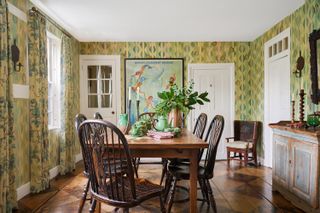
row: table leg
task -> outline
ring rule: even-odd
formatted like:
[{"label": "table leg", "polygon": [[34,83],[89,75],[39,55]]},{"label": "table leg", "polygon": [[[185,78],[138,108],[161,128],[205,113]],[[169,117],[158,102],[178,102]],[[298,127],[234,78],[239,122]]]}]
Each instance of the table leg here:
[{"label": "table leg", "polygon": [[198,162],[198,150],[193,150],[191,155],[190,168],[190,190],[189,194],[190,200],[190,212],[192,213],[196,213],[197,211],[197,186]]}]

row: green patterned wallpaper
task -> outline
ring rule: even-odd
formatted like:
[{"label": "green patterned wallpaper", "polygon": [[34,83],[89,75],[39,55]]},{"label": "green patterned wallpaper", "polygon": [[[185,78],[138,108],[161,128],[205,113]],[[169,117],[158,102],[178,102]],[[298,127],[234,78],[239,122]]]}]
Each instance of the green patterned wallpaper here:
[{"label": "green patterned wallpaper", "polygon": [[[296,61],[299,55],[299,51],[301,51],[302,55],[305,59],[305,67],[304,67],[301,80],[293,75],[291,75],[291,94],[295,93],[295,100],[299,100],[298,96],[298,92],[300,88],[300,81],[304,81],[304,89],[307,94],[306,103],[306,115],[320,108],[311,103],[310,92],[311,88],[310,73],[310,51],[308,38],[313,29],[320,29],[320,0],[307,0],[305,4],[296,11],[278,23],[258,38],[251,43],[251,55],[249,65],[250,63],[250,76],[253,80],[251,87],[253,90],[253,99],[257,101],[253,103],[254,115],[251,117],[258,120],[263,120],[263,108],[264,98],[263,94],[264,82],[264,43],[266,42],[276,35],[289,27],[291,31],[291,42],[290,47],[291,53],[290,57],[291,71],[295,69],[296,65]],[[296,103],[296,119],[298,119],[298,103]]]},{"label": "green patterned wallpaper", "polygon": [[[98,54],[121,55],[121,83],[123,80],[124,58],[146,58],[150,57],[152,58],[156,57],[165,58],[185,58],[185,76],[187,76],[187,65],[190,63],[235,63],[235,73],[236,85],[235,89],[236,105],[236,119],[250,119],[250,113],[254,110],[250,107],[250,103],[254,101],[246,91],[250,91],[249,84],[252,80],[246,77],[249,71],[248,69],[249,65],[250,51],[250,43],[244,42],[91,42],[87,43],[81,43],[81,47],[80,54]],[[122,95],[124,92],[122,87],[122,89]]]}]

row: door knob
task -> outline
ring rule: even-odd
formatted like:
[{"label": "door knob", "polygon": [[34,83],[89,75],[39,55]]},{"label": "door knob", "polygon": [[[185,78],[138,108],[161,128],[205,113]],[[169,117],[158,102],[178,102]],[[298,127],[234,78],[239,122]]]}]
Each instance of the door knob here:
[{"label": "door knob", "polygon": [[110,113],[115,114],[115,112],[113,111]]}]

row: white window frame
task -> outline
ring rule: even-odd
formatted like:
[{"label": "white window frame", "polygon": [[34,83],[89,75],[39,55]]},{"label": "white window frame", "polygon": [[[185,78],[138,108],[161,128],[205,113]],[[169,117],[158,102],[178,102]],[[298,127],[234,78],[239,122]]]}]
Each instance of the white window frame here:
[{"label": "white window frame", "polygon": [[[60,61],[61,53],[61,39],[51,33],[47,31],[47,37],[48,71],[48,88],[51,83],[52,85],[52,89],[53,93],[52,97],[50,97],[48,92],[48,104],[49,102],[50,104],[49,99],[53,99],[51,100],[52,106],[52,112],[49,111],[49,105],[48,108],[48,126],[49,130],[56,129],[60,128],[60,115],[61,109],[60,111],[61,106],[60,91],[61,83],[60,85],[61,63],[61,59]],[[52,114],[51,123],[49,123],[49,118],[51,112]],[[52,79],[50,79],[50,76],[52,76]]]}]

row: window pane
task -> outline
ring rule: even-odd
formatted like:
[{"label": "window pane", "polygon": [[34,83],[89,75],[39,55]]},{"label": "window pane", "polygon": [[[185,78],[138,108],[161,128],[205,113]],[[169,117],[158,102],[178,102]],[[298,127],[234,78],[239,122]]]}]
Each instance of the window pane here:
[{"label": "window pane", "polygon": [[111,82],[110,80],[102,80],[102,93],[112,93],[112,89]]},{"label": "window pane", "polygon": [[110,66],[101,66],[101,78],[111,78],[112,76],[112,67]]},{"label": "window pane", "polygon": [[52,121],[53,123],[52,118],[52,112],[50,113],[48,113],[48,123],[49,125],[53,125]]},{"label": "window pane", "polygon": [[98,77],[98,71],[99,67],[97,66],[88,66],[88,78],[91,79],[89,78],[93,79],[97,79]]},{"label": "window pane", "polygon": [[88,92],[91,93],[97,93],[97,80],[88,80]]},{"label": "window pane", "polygon": [[98,96],[96,95],[88,95],[88,108],[97,108],[98,106]]},{"label": "window pane", "polygon": [[101,107],[104,108],[108,108],[112,107],[111,96],[112,95],[102,95],[101,98]]}]

